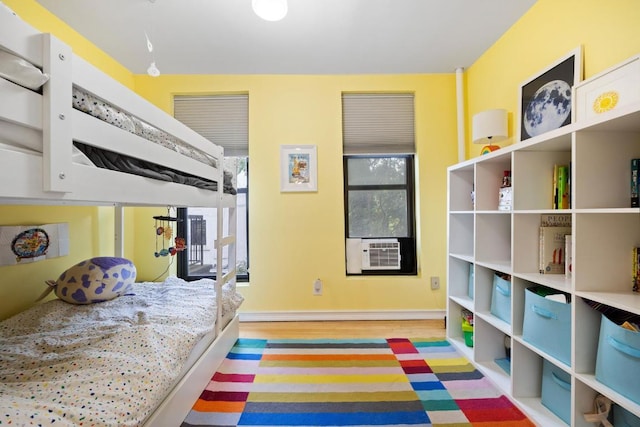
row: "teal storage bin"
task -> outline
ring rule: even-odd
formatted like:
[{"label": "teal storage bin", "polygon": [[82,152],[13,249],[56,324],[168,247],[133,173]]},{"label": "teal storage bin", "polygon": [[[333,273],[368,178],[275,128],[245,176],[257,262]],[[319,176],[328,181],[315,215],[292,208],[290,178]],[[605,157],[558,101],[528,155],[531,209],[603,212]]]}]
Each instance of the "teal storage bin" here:
[{"label": "teal storage bin", "polygon": [[474,264],[469,264],[469,268],[468,287],[468,294],[469,298],[473,300],[474,298],[474,277],[475,273],[473,272],[475,271]]},{"label": "teal storage bin", "polygon": [[525,303],[523,329],[523,339],[543,351],[570,366],[571,346],[571,304],[551,300],[539,295],[530,289],[525,289]]},{"label": "teal storage bin", "polygon": [[503,279],[499,275],[494,274],[492,289],[492,294],[490,310],[491,314],[510,324],[511,322],[511,281]]},{"label": "teal storage bin", "polygon": [[640,333],[629,330],[621,327],[602,315],[599,339],[596,360],[595,379],[640,405],[640,360]]},{"label": "teal storage bin", "polygon": [[555,365],[544,359],[543,364],[541,399],[541,403],[566,423],[570,425],[571,417],[571,379],[570,375]]},{"label": "teal storage bin", "polygon": [[616,404],[612,405],[613,413],[613,423],[615,427],[640,427],[640,418],[636,416],[622,407]]}]

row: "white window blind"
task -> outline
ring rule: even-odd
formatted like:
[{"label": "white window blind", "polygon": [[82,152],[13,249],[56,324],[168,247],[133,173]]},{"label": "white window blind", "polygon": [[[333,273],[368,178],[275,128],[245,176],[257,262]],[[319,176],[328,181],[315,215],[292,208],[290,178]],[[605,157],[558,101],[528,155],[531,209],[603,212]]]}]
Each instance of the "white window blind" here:
[{"label": "white window blind", "polygon": [[197,96],[179,95],[174,97],[174,117],[214,143],[223,147],[225,156],[248,156],[248,94],[226,94],[224,95]]},{"label": "white window blind", "polygon": [[345,155],[360,154],[408,154],[415,153],[414,105],[414,95],[404,93],[382,94],[348,93],[342,95],[343,119],[343,147]]}]

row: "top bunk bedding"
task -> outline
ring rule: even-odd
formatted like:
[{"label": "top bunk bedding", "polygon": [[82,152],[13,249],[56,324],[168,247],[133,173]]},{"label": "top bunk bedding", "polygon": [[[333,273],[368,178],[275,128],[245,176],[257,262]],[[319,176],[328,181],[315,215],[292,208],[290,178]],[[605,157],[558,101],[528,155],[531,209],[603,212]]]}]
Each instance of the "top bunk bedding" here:
[{"label": "top bunk bedding", "polygon": [[[81,202],[86,201],[122,204],[165,205],[169,199],[172,204],[187,206],[214,206],[226,195],[235,195],[235,170],[224,170],[222,148],[212,143],[72,53],[71,49],[51,35],[39,33],[12,13],[0,2],[0,96],[3,100],[0,106],[0,198],[4,200],[41,199],[45,201]],[[29,171],[17,186],[6,184],[6,177],[25,175],[24,169]],[[221,182],[223,191],[218,191]]]},{"label": "top bunk bedding", "polygon": [[[216,295],[214,282],[209,279],[187,282],[171,276],[163,283],[135,283],[130,293],[109,301],[87,305],[73,305],[58,299],[45,302],[0,323],[0,413],[3,425],[77,425],[140,426],[172,388],[179,377],[194,345],[202,338],[213,333],[216,319]],[[222,288],[222,317],[230,320],[243,300],[231,283]]]}]

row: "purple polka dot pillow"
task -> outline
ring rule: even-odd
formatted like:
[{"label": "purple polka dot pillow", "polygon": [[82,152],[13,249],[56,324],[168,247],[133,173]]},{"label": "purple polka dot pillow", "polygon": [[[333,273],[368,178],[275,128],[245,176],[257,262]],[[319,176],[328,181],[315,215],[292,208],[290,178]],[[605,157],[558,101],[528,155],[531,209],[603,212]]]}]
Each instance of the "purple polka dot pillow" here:
[{"label": "purple polka dot pillow", "polygon": [[61,274],[57,281],[47,281],[47,284],[53,288],[58,298],[73,304],[90,304],[110,300],[129,292],[136,278],[136,267],[129,259],[115,257],[96,257],[81,262],[71,267]]}]

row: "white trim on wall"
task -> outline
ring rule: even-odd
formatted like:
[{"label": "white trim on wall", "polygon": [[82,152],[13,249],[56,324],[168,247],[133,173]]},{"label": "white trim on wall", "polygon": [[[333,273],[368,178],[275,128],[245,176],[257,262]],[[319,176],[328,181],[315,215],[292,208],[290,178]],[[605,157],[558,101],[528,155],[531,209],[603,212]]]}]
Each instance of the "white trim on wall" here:
[{"label": "white trim on wall", "polygon": [[430,310],[408,311],[403,310],[401,311],[310,311],[262,312],[239,312],[240,322],[286,321],[330,321],[353,320],[419,320],[444,319],[445,315],[445,310]]}]

